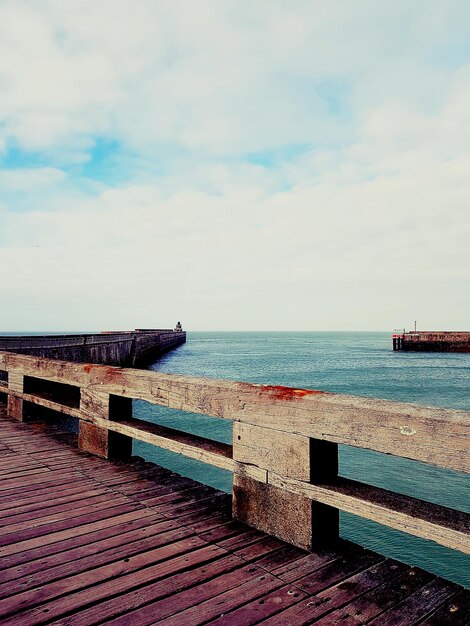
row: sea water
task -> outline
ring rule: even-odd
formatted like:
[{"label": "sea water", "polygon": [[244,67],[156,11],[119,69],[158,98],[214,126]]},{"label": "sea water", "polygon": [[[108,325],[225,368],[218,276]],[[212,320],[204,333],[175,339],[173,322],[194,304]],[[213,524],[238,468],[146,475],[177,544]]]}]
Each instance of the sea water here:
[{"label": "sea water", "polygon": [[[152,370],[181,374],[323,390],[334,392],[417,403],[423,405],[470,410],[470,354],[392,352],[390,333],[330,333],[299,332],[269,333],[187,332],[187,343],[162,358],[151,366]],[[356,480],[470,513],[470,492],[466,475],[401,458],[340,445],[340,474]],[[341,535],[346,538],[383,554],[422,568],[470,587],[470,558],[460,553],[346,513],[341,513],[340,520]],[[170,410],[135,400],[134,413],[136,417],[228,443],[232,441],[232,425],[230,421]],[[231,473],[140,442],[134,442],[134,452],[181,474],[231,492]]]}]

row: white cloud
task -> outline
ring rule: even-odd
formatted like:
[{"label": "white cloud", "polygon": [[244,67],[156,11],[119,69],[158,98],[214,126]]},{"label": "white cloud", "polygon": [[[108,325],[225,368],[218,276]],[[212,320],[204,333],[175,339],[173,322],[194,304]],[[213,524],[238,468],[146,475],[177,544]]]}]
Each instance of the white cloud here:
[{"label": "white cloud", "polygon": [[[192,328],[392,328],[417,317],[434,326],[467,326],[469,271],[470,69],[455,50],[464,40],[470,17],[467,3],[452,2],[445,7],[422,2],[304,3],[197,2],[197,13],[188,2],[69,1],[14,1],[0,3],[0,142],[39,153],[48,166],[11,168],[0,173],[0,266],[6,268],[1,287],[8,304],[0,312],[3,329],[76,329],[171,324],[179,317]],[[79,169],[100,136],[116,141],[121,146],[114,163],[129,175],[113,184],[83,179]],[[281,156],[268,167],[248,162],[246,152],[266,153],[277,148]],[[282,157],[295,144],[303,145],[303,155]]]},{"label": "white cloud", "polygon": [[0,7],[0,117],[3,121],[3,134],[27,149],[40,150],[75,145],[81,150],[84,138],[116,134],[131,145],[142,147],[157,142],[173,142],[189,149],[219,154],[261,150],[289,143],[338,141],[348,131],[341,118],[331,114],[329,99],[323,91],[332,90],[342,81],[351,92],[351,103],[363,107],[365,97],[369,106],[406,90],[406,97],[436,101],[449,82],[448,72],[428,59],[430,52],[451,45],[446,38],[451,32],[456,46],[465,38],[465,17],[470,17],[467,3],[448,2],[443,16],[442,6],[419,2],[364,2],[359,6],[350,3],[298,2],[295,6],[262,2],[198,2],[197,11],[187,2],[134,2],[122,0],[90,2],[86,0],[29,2],[5,0]]},{"label": "white cloud", "polygon": [[54,168],[42,167],[44,168],[19,168],[0,171],[0,187],[3,192],[8,191],[15,191],[28,192],[41,187],[49,187],[66,179],[65,173],[61,170]]}]

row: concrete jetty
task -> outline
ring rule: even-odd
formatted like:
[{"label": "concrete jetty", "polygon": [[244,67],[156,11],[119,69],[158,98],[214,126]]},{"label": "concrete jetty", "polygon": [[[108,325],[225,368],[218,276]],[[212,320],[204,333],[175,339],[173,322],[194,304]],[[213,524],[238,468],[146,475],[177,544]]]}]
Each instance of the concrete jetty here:
[{"label": "concrete jetty", "polygon": [[395,333],[392,336],[392,340],[393,350],[412,351],[449,352],[470,352],[470,331],[410,331],[409,332]]},{"label": "concrete jetty", "polygon": [[16,336],[6,335],[0,336],[0,351],[6,351],[35,356],[76,362],[133,367],[145,366],[163,354],[186,342],[186,333],[181,330],[159,329],[137,329],[132,331],[106,331],[99,333],[83,333],[79,334]]}]

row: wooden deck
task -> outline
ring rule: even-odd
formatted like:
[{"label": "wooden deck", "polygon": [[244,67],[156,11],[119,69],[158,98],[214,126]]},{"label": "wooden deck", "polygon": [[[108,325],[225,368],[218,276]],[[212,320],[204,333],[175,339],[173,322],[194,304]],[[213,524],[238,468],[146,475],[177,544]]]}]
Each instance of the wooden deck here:
[{"label": "wooden deck", "polygon": [[470,594],[454,584],[343,541],[334,549],[310,554],[232,520],[230,496],[138,459],[117,463],[100,459],[73,447],[73,437],[57,427],[16,422],[6,417],[5,409],[0,405],[0,624],[24,626],[31,624],[114,624],[134,626],[158,623],[186,626],[193,624],[310,624],[356,626],[363,623],[384,626],[395,624],[462,625],[470,622]]}]

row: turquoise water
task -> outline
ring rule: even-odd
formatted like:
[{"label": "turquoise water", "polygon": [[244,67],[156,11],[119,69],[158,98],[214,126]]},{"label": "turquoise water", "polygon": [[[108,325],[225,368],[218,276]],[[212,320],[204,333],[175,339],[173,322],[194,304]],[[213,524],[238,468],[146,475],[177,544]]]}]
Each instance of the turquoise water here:
[{"label": "turquoise water", "polygon": [[[470,410],[470,354],[407,353],[391,351],[390,333],[189,333],[186,344],[166,355],[150,368],[157,371],[306,388],[419,403],[425,405]],[[450,507],[470,512],[470,492],[466,475],[386,455],[340,446],[340,473],[351,478]],[[341,514],[341,532],[342,536],[386,555],[423,568],[470,587],[470,558],[462,554],[348,514]],[[135,416],[231,444],[231,422],[157,407],[135,400]],[[139,442],[134,442],[134,453],[198,480],[227,491],[231,491],[231,477],[229,473]]]}]

